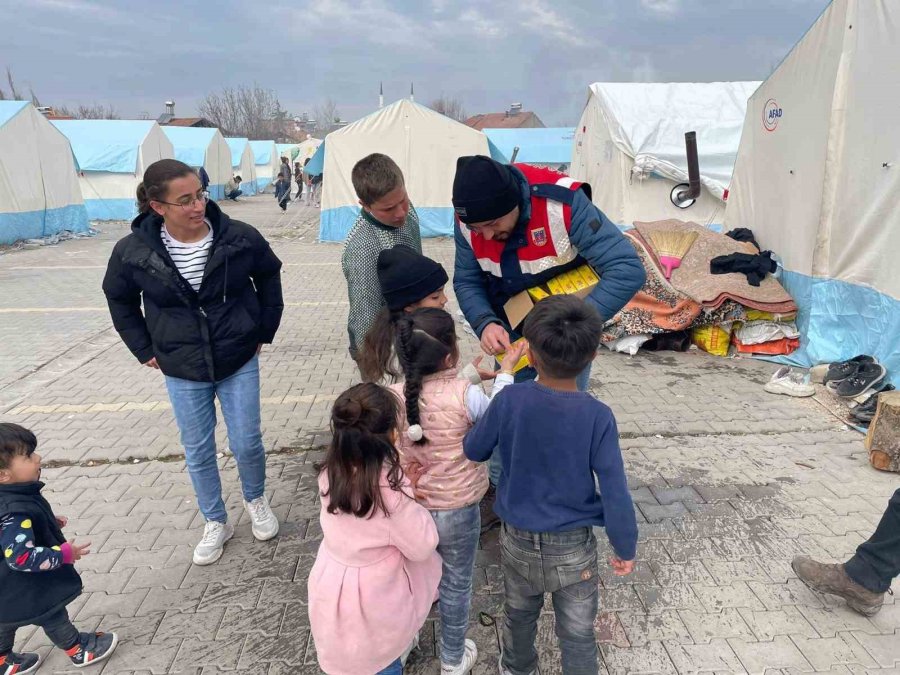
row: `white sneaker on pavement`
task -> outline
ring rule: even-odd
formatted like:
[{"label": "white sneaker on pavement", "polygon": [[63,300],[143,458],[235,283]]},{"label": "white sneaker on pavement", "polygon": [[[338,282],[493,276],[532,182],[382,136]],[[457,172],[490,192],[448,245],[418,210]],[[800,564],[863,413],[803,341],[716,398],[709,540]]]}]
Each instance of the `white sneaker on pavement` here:
[{"label": "white sneaker on pavement", "polygon": [[193,563],[200,566],[209,565],[217,561],[222,556],[224,545],[234,534],[234,529],[232,525],[215,521],[208,521],[205,526],[203,537],[194,550],[193,559]]},{"label": "white sneaker on pavement", "polygon": [[792,371],[790,367],[782,367],[772,375],[771,379],[764,387],[765,391],[775,394],[781,394],[796,397],[809,397],[814,395],[816,391],[815,387],[805,381],[805,374],[796,371]]},{"label": "white sneaker on pavement", "polygon": [[264,495],[249,502],[244,502],[245,507],[250,517],[252,526],[252,532],[255,538],[260,541],[266,541],[271,539],[277,535],[279,530],[279,523],[269,504],[267,499]]},{"label": "white sneaker on pavement", "polygon": [[465,675],[471,671],[475,664],[477,659],[478,653],[477,646],[473,640],[465,639],[464,654],[461,662],[457,665],[449,665],[442,662],[441,667],[441,675]]}]

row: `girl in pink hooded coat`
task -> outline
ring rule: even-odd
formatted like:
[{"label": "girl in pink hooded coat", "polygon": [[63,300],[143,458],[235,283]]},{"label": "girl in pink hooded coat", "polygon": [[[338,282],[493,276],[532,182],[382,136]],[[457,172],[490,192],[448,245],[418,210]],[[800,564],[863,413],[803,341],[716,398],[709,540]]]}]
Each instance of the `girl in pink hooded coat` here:
[{"label": "girl in pink hooded coat", "polygon": [[409,652],[431,608],[441,576],[441,560],[436,551],[438,534],[430,513],[413,499],[410,483],[401,470],[396,448],[399,402],[389,390],[367,382],[351,388],[337,398],[332,411],[333,440],[320,471],[318,480],[322,499],[320,521],[324,536],[308,581],[310,622],[320,667],[330,675],[402,674],[401,658]]}]

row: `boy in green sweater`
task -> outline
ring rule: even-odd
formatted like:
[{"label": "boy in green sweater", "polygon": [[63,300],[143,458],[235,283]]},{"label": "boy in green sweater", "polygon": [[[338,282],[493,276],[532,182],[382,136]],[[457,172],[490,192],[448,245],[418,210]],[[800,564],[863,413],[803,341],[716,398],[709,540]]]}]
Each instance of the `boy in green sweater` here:
[{"label": "boy in green sweater", "polygon": [[404,176],[398,165],[388,156],[375,152],[357,162],[352,171],[351,178],[362,209],[347,238],[342,257],[342,269],[347,282],[350,308],[348,322],[349,348],[351,356],[356,360],[360,348],[379,311],[385,304],[380,287],[377,272],[378,255],[382,251],[402,243],[421,254],[422,250],[418,217],[406,192]]}]

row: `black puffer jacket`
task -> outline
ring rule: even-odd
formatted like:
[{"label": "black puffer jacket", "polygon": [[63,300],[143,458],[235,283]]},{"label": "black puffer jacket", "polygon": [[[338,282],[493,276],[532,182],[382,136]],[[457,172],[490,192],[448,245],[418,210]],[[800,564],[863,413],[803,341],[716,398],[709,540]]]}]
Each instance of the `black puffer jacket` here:
[{"label": "black puffer jacket", "polygon": [[212,201],[206,207],[206,216],[212,226],[214,237],[201,286],[197,293],[179,274],[160,237],[162,218],[155,214],[141,214],[132,222],[132,233],[117,242],[110,259],[103,284],[114,326],[129,349],[142,364],[154,357],[165,375],[194,381],[215,382],[230,376],[252,358],[260,343],[272,343],[284,311],[280,275],[281,263],[261,234],[245,223],[231,219]]}]

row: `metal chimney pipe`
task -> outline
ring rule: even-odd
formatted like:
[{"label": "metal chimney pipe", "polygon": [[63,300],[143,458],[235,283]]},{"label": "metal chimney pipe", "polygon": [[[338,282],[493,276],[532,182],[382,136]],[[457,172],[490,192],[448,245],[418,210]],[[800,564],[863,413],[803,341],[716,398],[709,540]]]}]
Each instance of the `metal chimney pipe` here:
[{"label": "metal chimney pipe", "polygon": [[699,166],[696,137],[696,132],[690,131],[685,134],[686,155],[689,181],[687,190],[680,191],[677,195],[678,202],[685,202],[699,197],[701,189]]}]

